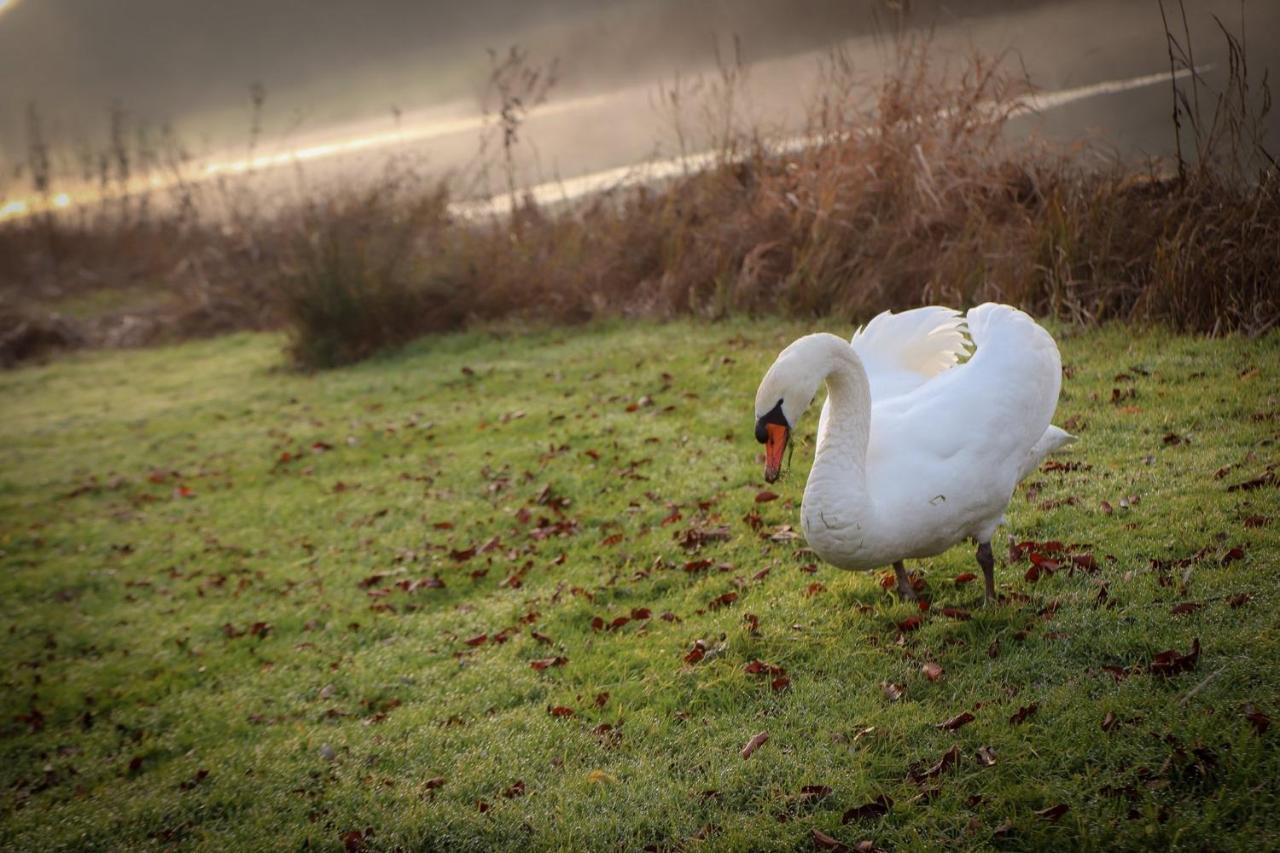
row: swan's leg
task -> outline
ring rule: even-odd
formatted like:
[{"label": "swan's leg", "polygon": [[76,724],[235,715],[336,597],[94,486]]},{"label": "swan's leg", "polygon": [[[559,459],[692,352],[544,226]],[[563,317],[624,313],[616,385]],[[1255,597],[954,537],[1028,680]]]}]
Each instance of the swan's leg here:
[{"label": "swan's leg", "polygon": [[996,602],[996,595],[994,583],[994,559],[989,542],[982,542],[978,546],[976,558],[983,571],[985,588],[984,593],[985,603],[990,604]]},{"label": "swan's leg", "polygon": [[914,591],[902,561],[896,561],[893,566],[897,580],[897,588],[900,599],[906,601],[916,601],[917,597]]}]

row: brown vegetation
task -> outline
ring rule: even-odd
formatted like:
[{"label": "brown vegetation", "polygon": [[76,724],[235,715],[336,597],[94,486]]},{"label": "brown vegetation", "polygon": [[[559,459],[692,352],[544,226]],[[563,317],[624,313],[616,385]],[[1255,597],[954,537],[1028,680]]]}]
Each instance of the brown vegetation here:
[{"label": "brown vegetation", "polygon": [[[1194,158],[1135,171],[1008,139],[1004,131],[1025,89],[993,63],[979,60],[951,79],[934,72],[924,43],[905,44],[871,104],[857,101],[850,71],[833,56],[828,89],[810,112],[809,143],[784,152],[751,135],[720,134],[714,166],[664,184],[631,188],[552,208],[523,203],[512,215],[478,220],[450,215],[447,190],[398,176],[368,191],[304,203],[278,213],[201,220],[182,204],[165,214],[40,218],[0,227],[0,299],[4,356],[10,362],[57,346],[135,344],[242,328],[288,328],[291,354],[300,366],[323,367],[350,362],[424,334],[509,318],[571,324],[605,316],[719,318],[738,311],[863,320],[876,312],[936,302],[965,306],[992,298],[1081,325],[1120,320],[1213,334],[1266,332],[1280,317],[1274,274],[1280,260],[1280,173],[1255,134],[1247,67],[1234,42],[1230,86],[1204,118],[1185,95],[1178,100],[1179,130],[1195,140]],[[74,319],[52,316],[48,307],[67,295],[134,288],[149,294],[143,307]],[[1171,36],[1171,63],[1182,60]]]}]

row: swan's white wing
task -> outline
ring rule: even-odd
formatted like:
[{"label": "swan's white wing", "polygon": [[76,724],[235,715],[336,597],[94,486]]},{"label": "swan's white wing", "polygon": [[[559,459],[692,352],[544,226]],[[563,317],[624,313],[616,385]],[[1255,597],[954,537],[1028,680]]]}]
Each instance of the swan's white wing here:
[{"label": "swan's white wing", "polygon": [[966,320],[976,351],[965,364],[943,372],[914,391],[873,404],[870,445],[868,449],[868,481],[878,483],[885,508],[891,515],[919,514],[922,505],[939,506],[940,518],[956,526],[947,536],[990,536],[1035,447],[1044,439],[1044,448],[1062,436],[1047,432],[1057,402],[1061,380],[1060,356],[1053,338],[1024,313],[1005,305],[988,304],[969,310]]},{"label": "swan's white wing", "polygon": [[[953,366],[962,357],[968,354],[967,342],[963,333],[964,319],[960,312],[943,306],[929,306],[897,313],[884,311],[854,333],[850,344],[861,360],[868,376],[873,404],[914,391],[935,376]],[[825,401],[819,417],[818,438],[825,434],[829,407]]]},{"label": "swan's white wing", "polygon": [[951,367],[968,352],[963,330],[964,320],[959,311],[941,306],[929,306],[895,314],[888,311],[881,313],[853,335],[851,345],[861,360],[868,375],[873,403],[909,392]]}]

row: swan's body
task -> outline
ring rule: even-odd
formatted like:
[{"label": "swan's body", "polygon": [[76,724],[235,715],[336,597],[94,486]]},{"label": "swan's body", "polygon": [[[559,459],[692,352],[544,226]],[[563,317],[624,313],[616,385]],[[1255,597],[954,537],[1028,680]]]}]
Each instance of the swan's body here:
[{"label": "swan's body", "polygon": [[[834,335],[816,334],[800,338],[783,351],[762,382],[755,401],[758,423],[782,423],[782,442],[823,381],[829,390],[819,425],[815,458],[804,493],[800,520],[809,545],[824,560],[843,569],[872,569],[894,564],[903,580],[902,559],[935,556],[968,537],[980,543],[979,559],[989,580],[990,542],[1017,484],[1048,454],[1073,438],[1050,424],[1060,391],[1061,361],[1053,338],[1027,315],[1008,306],[989,304],[970,310],[965,318],[950,309],[934,307],[877,317],[849,343]],[[966,325],[976,350],[964,364],[956,363],[967,351],[962,326]]]}]

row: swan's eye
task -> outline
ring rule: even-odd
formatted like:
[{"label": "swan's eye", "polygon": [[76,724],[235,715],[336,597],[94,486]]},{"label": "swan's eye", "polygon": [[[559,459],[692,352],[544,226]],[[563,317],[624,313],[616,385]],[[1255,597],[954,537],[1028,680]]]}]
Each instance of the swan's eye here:
[{"label": "swan's eye", "polygon": [[767,424],[774,424],[791,429],[782,410],[783,400],[779,399],[776,405],[766,414],[758,418],[755,427],[755,435],[758,442],[764,444],[768,441]]}]

